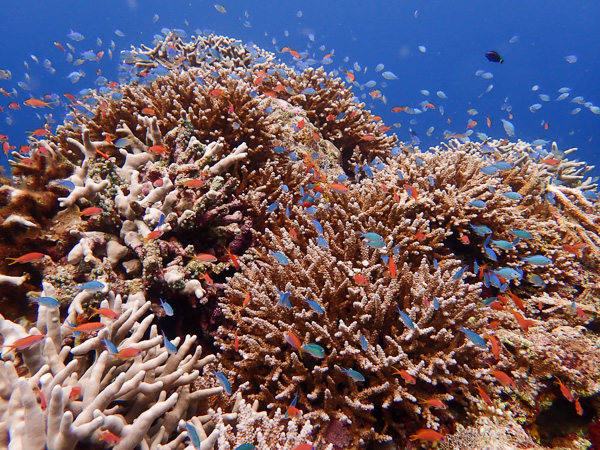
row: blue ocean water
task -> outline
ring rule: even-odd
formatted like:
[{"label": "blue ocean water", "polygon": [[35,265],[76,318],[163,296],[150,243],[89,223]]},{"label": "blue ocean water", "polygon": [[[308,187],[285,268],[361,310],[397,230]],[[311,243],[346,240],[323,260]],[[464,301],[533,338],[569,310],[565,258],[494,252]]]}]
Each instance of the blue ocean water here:
[{"label": "blue ocean water", "polygon": [[[0,84],[6,95],[0,95],[0,131],[16,149],[27,144],[27,132],[39,128],[49,119],[55,127],[63,118],[69,103],[64,94],[76,95],[83,89],[93,87],[98,76],[117,81],[120,51],[151,42],[163,28],[183,28],[191,36],[198,30],[208,30],[254,43],[275,53],[287,46],[305,56],[298,66],[321,65],[326,54],[326,70],[355,75],[354,91],[403,141],[410,141],[412,131],[420,138],[422,149],[444,140],[444,132],[466,133],[469,119],[477,122],[469,139],[478,141],[478,132],[497,139],[507,137],[501,119],[509,120],[515,126],[515,139],[557,141],[560,150],[579,147],[574,157],[600,166],[600,115],[593,112],[600,103],[599,17],[600,3],[591,0],[569,1],[508,0],[487,2],[468,0],[453,2],[440,0],[389,2],[262,1],[258,2],[217,0],[226,12],[207,1],[64,1],[57,3],[28,0],[4,3],[0,22]],[[53,108],[32,109],[22,103],[29,98],[60,98],[60,105],[53,103]],[[105,52],[99,61],[84,61],[79,67],[65,60],[69,52],[75,61],[88,51]],[[503,65],[486,60],[485,52],[495,49],[504,59]],[[75,42],[66,36],[73,29],[85,37]],[[288,53],[277,53],[284,62],[297,64]],[[412,114],[391,111],[396,107],[409,107]],[[383,73],[390,71],[396,79],[385,79]],[[568,97],[558,101],[561,87]],[[0,162],[6,166],[6,157],[2,153]],[[385,66],[381,71],[374,70],[379,63]],[[82,70],[81,77],[68,75]],[[8,108],[14,101],[20,109]],[[548,96],[548,101],[541,100],[540,93]],[[111,40],[115,46],[110,59]]]}]

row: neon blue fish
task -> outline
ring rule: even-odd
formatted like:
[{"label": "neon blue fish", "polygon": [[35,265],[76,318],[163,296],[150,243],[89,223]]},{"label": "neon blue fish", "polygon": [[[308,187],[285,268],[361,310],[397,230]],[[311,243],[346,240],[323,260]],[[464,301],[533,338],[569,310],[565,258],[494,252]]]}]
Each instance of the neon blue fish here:
[{"label": "neon blue fish", "polygon": [[482,304],[484,306],[488,306],[492,304],[493,303],[499,299],[496,297],[490,297],[486,299],[485,299]]},{"label": "neon blue fish", "polygon": [[278,303],[279,306],[283,306],[287,308],[292,308],[291,303],[289,299],[291,295],[291,293],[287,292],[282,292],[278,290],[278,292],[280,296]]},{"label": "neon blue fish", "polygon": [[174,315],[174,311],[172,307],[168,302],[164,302],[160,297],[159,300],[162,308],[167,316],[172,316]]},{"label": "neon blue fish", "polygon": [[514,250],[513,244],[511,242],[504,240],[491,240],[491,243],[496,246],[504,250]]},{"label": "neon blue fish", "polygon": [[383,237],[378,234],[374,232],[370,232],[366,233],[361,233],[361,237],[367,241],[370,242],[374,242],[383,241]]},{"label": "neon blue fish", "polygon": [[415,328],[413,323],[409,316],[407,314],[400,310],[400,309],[397,305],[397,309],[401,319],[405,325],[406,326],[412,330]]},{"label": "neon blue fish", "polygon": [[367,351],[368,347],[368,343],[366,339],[362,334],[360,337],[360,344],[363,351]]},{"label": "neon blue fish", "polygon": [[226,376],[221,373],[217,372],[216,371],[215,375],[217,378],[217,383],[222,386],[224,390],[228,395],[232,395],[232,389],[230,384]]},{"label": "neon blue fish", "polygon": [[91,281],[84,283],[85,284],[79,286],[75,286],[76,289],[81,290],[85,290],[94,292],[98,292],[104,289],[105,287],[106,286],[102,283],[98,281],[94,280],[95,281]]},{"label": "neon blue fish", "polygon": [[324,348],[315,343],[308,343],[310,344],[303,345],[301,348],[307,352],[309,354],[314,357],[318,359],[323,359],[325,355],[324,354]]},{"label": "neon blue fish", "polygon": [[533,235],[530,233],[524,230],[520,230],[516,229],[518,230],[510,230],[509,233],[522,239],[533,239]]},{"label": "neon blue fish", "polygon": [[108,351],[113,354],[117,354],[119,353],[118,349],[115,344],[111,341],[107,339],[102,339],[102,341],[105,345]]},{"label": "neon blue fish", "polygon": [[489,227],[485,226],[479,226],[471,225],[472,224],[469,225],[476,234],[480,236],[484,236],[492,233],[492,231]]},{"label": "neon blue fish", "polygon": [[519,269],[515,269],[508,267],[504,267],[498,270],[494,270],[493,273],[503,278],[511,280],[514,279],[521,279],[523,276],[523,271]]},{"label": "neon blue fish", "polygon": [[385,246],[385,242],[383,241],[374,241],[370,242],[366,242],[363,244],[372,248],[382,248]]},{"label": "neon blue fish", "polygon": [[511,200],[520,200],[524,197],[522,195],[516,192],[506,192],[501,194],[503,195],[503,196]]},{"label": "neon blue fish", "polygon": [[196,449],[200,449],[201,445],[201,442],[197,431],[193,425],[189,422],[186,422],[186,425],[185,425],[188,436],[191,440],[192,444]]},{"label": "neon blue fish", "polygon": [[539,266],[548,265],[552,263],[551,259],[542,255],[534,255],[534,256],[523,258],[523,261],[527,263],[532,265]]},{"label": "neon blue fish", "polygon": [[312,300],[306,299],[305,301],[313,311],[320,315],[321,315],[325,312],[324,311],[320,305],[316,302]]},{"label": "neon blue fish", "polygon": [[328,248],[329,246],[326,240],[322,237],[316,237],[315,240],[317,245],[322,248]]},{"label": "neon blue fish", "polygon": [[356,382],[364,382],[365,380],[364,376],[360,373],[359,372],[352,369],[346,369],[342,367],[341,369],[351,378]]},{"label": "neon blue fish", "polygon": [[486,203],[484,201],[480,200],[476,200],[469,202],[469,205],[473,206],[477,208],[484,208],[486,207]]},{"label": "neon blue fish", "polygon": [[163,343],[168,353],[172,355],[177,354],[177,347],[166,337],[165,333],[161,329],[161,331],[163,338]]},{"label": "neon blue fish", "polygon": [[34,298],[35,301],[40,305],[48,307],[60,307],[60,302],[54,298],[52,297],[43,296],[43,297]]},{"label": "neon blue fish", "polygon": [[462,279],[463,276],[465,272],[468,267],[469,266],[465,266],[458,271],[451,277],[454,279]]},{"label": "neon blue fish", "polygon": [[322,226],[318,220],[314,219],[312,219],[312,221],[318,234],[323,235],[324,233],[323,227]]},{"label": "neon blue fish", "polygon": [[279,263],[283,265],[287,265],[289,264],[289,260],[287,258],[283,253],[279,252],[273,252],[271,249],[270,251],[271,253]]},{"label": "neon blue fish", "polygon": [[280,203],[276,202],[275,202],[268,206],[266,213],[270,213],[272,212],[280,206]]},{"label": "neon blue fish", "polygon": [[464,326],[460,326],[460,331],[464,332],[468,339],[472,342],[477,346],[482,348],[487,349],[486,342],[485,344],[485,339],[476,333],[463,327]]}]

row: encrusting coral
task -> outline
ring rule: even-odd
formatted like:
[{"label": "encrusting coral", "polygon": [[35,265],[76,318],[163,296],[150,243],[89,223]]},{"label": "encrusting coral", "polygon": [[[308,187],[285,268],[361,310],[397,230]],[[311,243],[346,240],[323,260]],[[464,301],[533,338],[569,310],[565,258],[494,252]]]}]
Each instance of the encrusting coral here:
[{"label": "encrusting coral", "polygon": [[[515,420],[528,429],[553,397],[572,395],[573,412],[600,390],[598,337],[590,323],[597,313],[600,231],[593,180],[582,180],[590,166],[572,163],[553,146],[550,153],[524,143],[450,141],[428,151],[400,143],[357,99],[341,79],[321,68],[299,71],[276,61],[274,54],[226,37],[201,36],[187,43],[173,33],[149,47],[123,53],[131,82],[90,93],[92,107],[78,105],[63,126],[37,143],[37,152],[13,162],[13,183],[0,190],[0,225],[11,232],[0,241],[3,255],[18,245],[24,254],[36,251],[24,276],[21,265],[3,266],[2,295],[41,297],[38,302],[56,301],[61,307],[40,305],[37,328],[26,329],[5,318],[0,324],[5,346],[29,335],[47,335],[36,347],[22,349],[23,360],[3,363],[2,423],[13,444],[38,427],[37,446],[72,448],[74,442],[118,438],[117,448],[180,448],[189,436],[193,446],[227,448],[243,445],[287,449],[303,443],[342,448],[363,447],[374,441],[424,440],[421,428],[447,435],[480,420]],[[70,334],[80,318],[92,315],[98,302],[115,312],[116,319],[101,318],[102,329],[78,338],[73,349]],[[156,316],[181,336],[178,354],[172,356],[153,322]],[[14,198],[27,198],[26,207],[19,211]],[[216,368],[199,372],[213,358]],[[81,398],[66,398],[82,386]],[[45,412],[35,398],[49,401]],[[216,395],[230,388],[235,395]],[[67,317],[60,327],[60,311]]]}]

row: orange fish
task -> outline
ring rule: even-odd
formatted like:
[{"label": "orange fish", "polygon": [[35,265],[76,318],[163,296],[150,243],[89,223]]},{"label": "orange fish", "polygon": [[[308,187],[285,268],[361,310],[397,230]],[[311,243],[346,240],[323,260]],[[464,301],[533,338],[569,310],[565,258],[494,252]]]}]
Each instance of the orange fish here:
[{"label": "orange fish", "polygon": [[300,415],[301,411],[297,408],[294,406],[287,406],[286,409],[287,415],[290,417],[297,417]]},{"label": "orange fish", "polygon": [[285,86],[281,84],[279,84],[275,86],[274,90],[277,91],[285,91]]},{"label": "orange fish", "polygon": [[290,48],[289,53],[295,58],[300,59],[301,57],[300,53],[298,51],[292,50]]},{"label": "orange fish", "polygon": [[73,387],[72,386],[69,396],[69,400],[73,400],[77,399],[80,395],[82,391],[81,387],[77,386]]},{"label": "orange fish", "polygon": [[415,238],[419,241],[420,241],[424,240],[427,236],[424,233],[418,232],[415,234]]},{"label": "orange fish", "polygon": [[499,370],[493,370],[489,373],[492,375],[503,385],[507,387],[515,388],[515,384],[513,380],[505,373]]},{"label": "orange fish", "polygon": [[555,159],[551,158],[548,158],[548,159],[541,161],[540,162],[540,163],[550,165],[555,165],[559,164],[559,161]]},{"label": "orange fish", "polygon": [[30,135],[33,136],[45,136],[49,134],[49,131],[45,129],[41,128],[40,128],[28,133],[32,134]]},{"label": "orange fish", "polygon": [[390,255],[388,262],[388,267],[389,273],[391,278],[396,278],[397,276],[397,269],[394,260],[395,259],[391,256]]},{"label": "orange fish", "polygon": [[276,98],[277,96],[275,92],[273,91],[266,91],[262,94],[267,97]]},{"label": "orange fish", "polygon": [[0,133],[0,141],[4,141],[8,140],[8,136],[6,135],[1,135]]},{"label": "orange fish", "polygon": [[210,97],[211,96],[217,98],[221,97],[223,94],[223,90],[219,89],[214,89],[209,92]]},{"label": "orange fish", "polygon": [[231,252],[228,247],[224,249],[227,251],[227,252],[236,270],[239,270],[240,268],[238,261],[235,255],[231,253]]},{"label": "orange fish", "polygon": [[500,350],[500,343],[498,339],[494,336],[487,333],[485,333],[485,335],[490,341],[492,345],[492,352],[496,360],[499,360]]},{"label": "orange fish", "polygon": [[410,441],[419,440],[435,442],[444,441],[447,439],[442,434],[434,430],[426,428],[422,428],[416,432],[416,434],[410,436],[409,439]]},{"label": "orange fish", "polygon": [[237,330],[235,330],[234,337],[234,348],[236,352],[239,351],[239,344]]},{"label": "orange fish", "polygon": [[246,294],[246,296],[243,302],[243,305],[242,305],[244,308],[250,303],[251,299],[250,293],[248,291],[244,290],[243,290]]},{"label": "orange fish", "polygon": [[329,114],[326,118],[327,121],[331,121],[335,119],[336,116],[332,115],[334,114]]},{"label": "orange fish", "polygon": [[460,239],[464,244],[468,245],[470,244],[470,240],[468,236],[466,235],[462,235],[461,234]]},{"label": "orange fish", "polygon": [[110,356],[111,358],[116,359],[131,359],[135,357],[140,354],[141,354],[142,350],[137,348],[131,347],[126,347],[128,348],[121,349],[117,354],[111,355]]},{"label": "orange fish", "polygon": [[353,278],[356,283],[360,285],[367,285],[369,284],[368,280],[363,277],[363,276],[359,274],[355,274]]},{"label": "orange fish", "polygon": [[380,116],[372,116],[371,120],[374,122],[377,122],[382,120],[382,117]]},{"label": "orange fish", "polygon": [[148,149],[149,152],[158,155],[167,152],[167,150],[164,146],[160,145],[154,145]]},{"label": "orange fish", "polygon": [[492,126],[492,122],[490,118],[491,117],[486,117],[487,126],[490,127]]},{"label": "orange fish", "polygon": [[147,244],[148,241],[154,240],[159,238],[163,233],[161,230],[154,230],[147,234],[147,235],[144,239],[144,240]]},{"label": "orange fish", "polygon": [[328,186],[333,190],[333,191],[339,193],[343,193],[348,192],[349,189],[345,186],[341,184],[337,183],[333,183]]},{"label": "orange fish", "polygon": [[296,126],[296,130],[299,131],[303,129],[306,123],[303,117],[298,124]]},{"label": "orange fish", "polygon": [[445,410],[447,407],[442,401],[438,399],[433,398],[431,399],[421,399],[420,402],[432,408]]},{"label": "orange fish", "polygon": [[153,109],[149,108],[143,108],[141,111],[142,114],[153,116],[155,115],[155,111]]},{"label": "orange fish", "polygon": [[511,311],[515,317],[518,322],[520,327],[526,332],[528,331],[529,326],[533,325],[534,321],[530,319],[526,319],[522,314],[516,311],[512,310]]},{"label": "orange fish", "polygon": [[234,111],[234,106],[235,105],[231,104],[230,107],[229,107],[227,112],[229,113],[227,114],[232,114]]},{"label": "orange fish", "polygon": [[361,136],[360,140],[371,141],[373,141],[375,138],[375,136],[370,134],[366,134],[366,135]]},{"label": "orange fish", "polygon": [[98,331],[106,326],[106,325],[100,322],[88,322],[90,323],[85,323],[76,327],[66,327],[72,330],[70,331],[73,332],[82,332],[89,333],[93,332]]},{"label": "orange fish", "polygon": [[508,290],[508,294],[513,300],[517,306],[517,307],[523,311],[525,311],[525,307],[521,299],[509,291]]},{"label": "orange fish", "polygon": [[0,347],[7,347],[11,349],[11,350],[15,350],[19,351],[30,348],[41,340],[45,339],[46,335],[44,333],[39,335],[29,335],[25,337],[18,340],[11,344],[0,345]]},{"label": "orange fish", "polygon": [[184,182],[184,187],[187,188],[195,188],[203,186],[205,182],[205,180],[201,179],[190,179]]},{"label": "orange fish", "polygon": [[474,127],[478,125],[477,121],[473,120],[470,119],[467,125],[467,129],[475,128]]},{"label": "orange fish", "polygon": [[559,384],[560,390],[563,395],[568,401],[573,402],[574,400],[574,398],[571,393],[567,388],[561,381],[561,380],[556,377],[555,377],[557,380]]},{"label": "orange fish", "polygon": [[120,443],[121,438],[113,433],[107,430],[105,430],[100,434],[99,439],[100,440],[105,442],[110,446],[115,446]]},{"label": "orange fish", "polygon": [[485,402],[490,406],[492,406],[493,405],[491,400],[487,393],[477,384],[476,385],[477,390],[478,388],[479,393]]},{"label": "orange fish", "polygon": [[550,124],[546,123],[544,125],[545,130],[548,130],[549,129],[549,125]]},{"label": "orange fish", "polygon": [[299,445],[293,448],[293,450],[314,450],[314,446],[306,443],[302,443],[304,444],[299,444]]},{"label": "orange fish", "polygon": [[201,275],[203,277],[205,281],[208,286],[212,286],[214,282],[213,281],[211,277],[206,273],[205,273]]},{"label": "orange fish", "polygon": [[352,72],[346,71],[345,73],[348,79],[352,82],[356,81],[355,80],[355,76]]},{"label": "orange fish", "polygon": [[92,317],[97,314],[108,318],[114,320],[115,320],[120,316],[115,311],[109,308],[101,308],[95,309],[97,308],[91,308],[93,312],[93,314],[89,317]]},{"label": "orange fish", "polygon": [[261,77],[257,77],[254,81],[254,86],[256,86],[262,84],[262,83],[264,79]]},{"label": "orange fish", "polygon": [[435,109],[435,105],[431,103],[427,103],[426,106],[426,108],[431,109]]},{"label": "orange fish", "polygon": [[106,160],[110,159],[109,158],[108,155],[107,155],[101,151],[97,148],[95,148],[95,151],[100,155]]},{"label": "orange fish", "polygon": [[300,356],[302,356],[302,344],[298,337],[293,333],[290,331],[284,331],[283,334],[284,338],[288,344],[290,344],[293,348],[299,352]]},{"label": "orange fish", "polygon": [[562,247],[565,251],[578,255],[580,250],[583,250],[588,247],[588,245],[583,243],[576,243],[574,244],[568,244],[562,245]]},{"label": "orange fish", "polygon": [[23,102],[24,105],[29,106],[34,108],[38,108],[47,107],[51,108],[50,104],[41,100],[33,98],[31,98]]},{"label": "orange fish", "polygon": [[55,40],[54,45],[63,51],[66,51],[64,47],[58,42],[56,42]]},{"label": "orange fish", "polygon": [[489,329],[494,329],[498,327],[498,326],[502,324],[498,321],[492,321],[485,327]]},{"label": "orange fish", "polygon": [[410,384],[416,384],[416,381],[414,377],[409,374],[406,370],[400,370],[395,367],[392,367],[394,374],[397,374],[401,376],[405,381],[406,382]]},{"label": "orange fish", "polygon": [[15,110],[19,110],[20,109],[20,105],[17,103],[15,102],[13,102],[8,105],[8,108]]},{"label": "orange fish", "polygon": [[198,260],[204,262],[209,262],[213,263],[218,261],[218,260],[215,256],[210,254],[200,253],[193,258],[196,260]]},{"label": "orange fish", "polygon": [[17,258],[4,258],[13,261],[7,265],[12,265],[18,263],[27,263],[37,261],[43,258],[48,256],[48,255],[41,253],[35,252],[31,252],[33,253],[28,253]]},{"label": "orange fish", "polygon": [[579,401],[580,400],[575,400],[575,405],[576,411],[578,415],[582,416],[584,413],[583,409]]},{"label": "orange fish", "polygon": [[404,111],[405,108],[403,107],[393,107],[391,111],[395,113]]},{"label": "orange fish", "polygon": [[412,186],[408,184],[404,184],[404,187],[409,195],[411,195],[415,201],[415,203],[418,199],[418,193],[416,189]]},{"label": "orange fish", "polygon": [[100,215],[104,210],[102,208],[96,207],[89,207],[79,212],[80,216],[85,216],[92,217]]}]

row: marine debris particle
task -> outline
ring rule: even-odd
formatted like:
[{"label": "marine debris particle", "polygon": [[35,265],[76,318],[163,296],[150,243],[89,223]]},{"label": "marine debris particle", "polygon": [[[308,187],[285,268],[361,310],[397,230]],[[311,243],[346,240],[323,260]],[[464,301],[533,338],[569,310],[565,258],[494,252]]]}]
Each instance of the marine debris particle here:
[{"label": "marine debris particle", "polygon": [[[8,184],[0,215],[11,236],[1,244],[7,259],[39,253],[10,266],[5,259],[0,287],[24,298],[22,270],[43,279],[43,298],[54,298],[67,311],[40,303],[41,330],[27,330],[2,317],[3,354],[37,352],[42,344],[62,349],[61,333],[76,340],[73,356],[99,349],[90,367],[106,368],[105,342],[112,342],[110,363],[132,378],[146,376],[138,368],[156,358],[166,358],[162,371],[180,366],[196,384],[189,395],[211,388],[211,401],[228,411],[240,395],[270,412],[258,417],[265,429],[280,437],[286,419],[297,425],[284,433],[290,447],[343,441],[355,447],[373,441],[444,440],[457,430],[450,424],[470,414],[475,420],[509,400],[508,412],[535,420],[529,400],[554,387],[553,376],[576,398],[597,395],[600,366],[593,335],[579,330],[598,315],[594,307],[600,239],[594,181],[583,177],[590,167],[555,146],[543,156],[528,143],[488,140],[483,144],[470,142],[467,134],[447,134],[449,141],[422,153],[416,133],[409,144],[398,142],[354,97],[351,85],[322,69],[294,70],[263,50],[223,36],[201,35],[188,42],[174,31],[150,47],[134,48],[123,57],[135,82],[88,93],[94,104],[83,111],[74,108],[68,121],[38,143],[46,151],[11,160],[15,184]],[[203,427],[200,417],[174,405],[187,396],[167,384],[153,393],[166,392],[153,406],[133,403],[137,391],[125,398],[107,396],[103,409],[116,400],[129,422],[120,433],[93,435],[92,440],[137,444],[154,442],[158,428],[149,426],[171,410],[179,415],[166,432],[171,441],[186,432],[194,445]],[[152,325],[149,341],[138,333],[149,328],[151,307],[159,325],[173,319],[186,326],[177,333],[203,335],[205,347],[216,343],[216,354],[187,366],[182,358],[192,347],[193,339],[170,341]],[[227,432],[222,411],[210,416],[230,446],[247,445],[234,438],[246,419]],[[13,390],[47,362],[38,354],[35,360],[26,359]],[[74,422],[90,424],[90,435],[106,421],[84,407]],[[64,376],[61,394],[41,389],[40,403],[77,388],[76,379]],[[113,311],[96,322],[78,323],[78,317],[103,311]],[[188,373],[216,359],[208,376]],[[433,407],[422,399],[434,399],[448,408]],[[508,135],[515,133],[511,122],[502,120]],[[13,371],[12,362],[3,362],[2,371]],[[45,428],[43,414],[32,419]],[[296,59],[304,58],[296,50],[286,49]],[[146,414],[127,416],[127,408]],[[90,396],[85,385],[77,395]],[[61,319],[61,332],[51,328]]]}]

